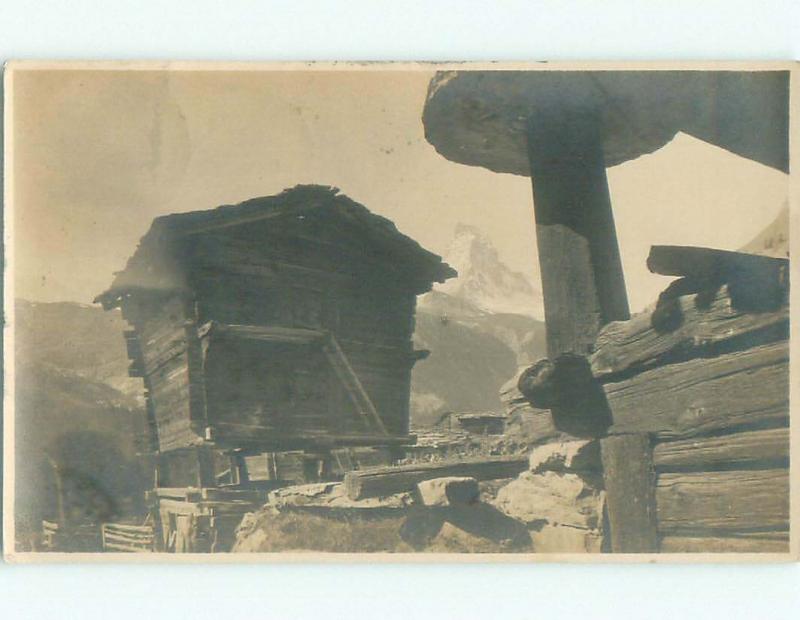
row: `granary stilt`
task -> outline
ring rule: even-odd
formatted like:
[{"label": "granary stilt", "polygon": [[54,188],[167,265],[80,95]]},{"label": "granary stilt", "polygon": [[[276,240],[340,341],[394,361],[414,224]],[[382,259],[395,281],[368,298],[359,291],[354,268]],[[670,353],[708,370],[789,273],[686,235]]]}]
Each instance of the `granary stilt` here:
[{"label": "granary stilt", "polygon": [[559,110],[558,112],[529,119],[528,151],[533,189],[538,249],[545,309],[548,353],[551,360],[563,353],[588,354],[601,327],[611,321],[629,319],[629,309],[606,175],[601,132],[597,115],[590,110]]},{"label": "granary stilt", "polygon": [[[757,544],[757,549],[787,548],[789,510],[786,461],[762,462],[763,473],[729,463],[730,471],[665,473],[664,451],[699,445],[695,435],[722,434],[724,443],[743,440],[729,430],[747,428],[743,420],[753,413],[761,425],[784,426],[788,419],[787,332],[769,332],[770,345],[736,337],[740,349],[720,348],[714,364],[710,364],[708,338],[690,354],[684,347],[698,338],[664,330],[663,318],[695,321],[692,329],[712,323],[694,295],[703,292],[710,301],[722,295],[724,312],[787,312],[782,265],[707,249],[657,247],[647,264],[652,270],[684,278],[659,301],[660,309],[615,327],[606,323],[629,319],[629,314],[605,169],[661,149],[680,131],[777,170],[788,171],[788,72],[690,71],[440,71],[430,83],[423,116],[426,138],[442,156],[459,163],[532,178],[538,246],[544,297],[549,360],[540,360],[519,377],[518,387],[533,406],[551,409],[555,427],[570,434],[600,437],[607,523],[603,532],[611,552],[743,550],[742,541],[758,530],[774,532]],[[677,346],[658,355],[642,344],[642,326]],[[615,372],[632,369],[631,350],[646,347],[648,359],[628,380],[607,379]],[[739,367],[752,379],[753,363],[765,369],[756,384],[743,385]],[[731,525],[736,497],[744,497],[741,522]],[[751,440],[772,455],[782,453],[766,446],[771,442],[761,435]],[[723,363],[727,370],[714,376],[702,370]],[[714,517],[687,518],[687,513],[710,510]],[[612,350],[608,347],[614,333],[627,334]],[[663,364],[675,353],[692,361]],[[602,383],[594,370],[602,368],[608,382]],[[753,396],[760,401],[755,407],[743,404]],[[764,412],[780,418],[766,423]],[[757,527],[749,515],[760,513]]]}]

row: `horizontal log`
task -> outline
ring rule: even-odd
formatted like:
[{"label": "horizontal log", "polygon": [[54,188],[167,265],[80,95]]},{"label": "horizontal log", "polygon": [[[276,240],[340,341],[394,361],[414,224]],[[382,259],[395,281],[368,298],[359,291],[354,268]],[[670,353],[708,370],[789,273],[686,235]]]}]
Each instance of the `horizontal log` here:
[{"label": "horizontal log", "polygon": [[744,351],[668,365],[644,372],[624,381],[603,384],[603,388],[613,420],[609,433],[652,432],[662,437],[688,437],[752,425],[764,427],[785,424],[788,416],[789,381],[788,370],[789,351],[787,342],[778,342]]},{"label": "horizontal log", "polygon": [[297,328],[291,328],[272,326],[244,325],[234,325],[212,324],[209,329],[205,326],[200,328],[203,333],[209,333],[213,336],[220,336],[270,342],[300,344],[309,344],[321,341],[325,336],[324,332],[317,330]]},{"label": "horizontal log", "polygon": [[125,544],[148,545],[152,544],[154,538],[152,534],[147,536],[135,536],[110,532],[103,532],[103,542],[113,542]]},{"label": "horizontal log", "polygon": [[328,430],[299,429],[295,432],[262,426],[223,422],[219,422],[214,425],[215,441],[224,444],[231,444],[235,447],[253,450],[257,447],[261,447],[267,452],[272,446],[284,451],[298,449],[309,445],[334,446],[362,446],[375,447],[395,445],[412,445],[417,436],[406,434],[382,435],[372,432],[358,433],[354,432],[339,433]]},{"label": "horizontal log", "polygon": [[246,489],[233,489],[211,488],[203,488],[200,493],[200,497],[204,500],[224,501],[231,500],[236,500],[254,502],[258,502],[263,499],[262,495],[259,491]]},{"label": "horizontal log", "polygon": [[722,287],[708,305],[699,304],[696,295],[683,295],[676,300],[677,309],[681,316],[680,324],[673,330],[665,330],[654,327],[652,310],[634,315],[629,321],[609,323],[599,334],[590,361],[594,376],[601,380],[609,375],[643,370],[663,363],[671,358],[688,359],[705,356],[708,351],[735,340],[742,342],[738,348],[745,348],[780,338],[788,339],[789,319],[788,305],[771,312],[748,312],[733,307],[727,287]]},{"label": "horizontal log", "polygon": [[419,482],[430,479],[453,476],[472,477],[479,481],[514,477],[528,468],[528,457],[509,456],[488,459],[443,463],[430,463],[376,468],[349,472],[345,476],[344,482],[348,498],[355,500],[372,497],[380,497],[413,490]]},{"label": "horizontal log", "polygon": [[754,536],[748,537],[697,537],[669,536],[662,538],[660,548],[661,553],[787,553],[790,549],[789,545],[788,532],[782,532],[783,537]]},{"label": "horizontal log", "polygon": [[742,532],[762,530],[789,530],[789,474],[788,469],[749,470],[691,473],[671,473],[658,475],[656,486],[656,500],[659,531],[663,534],[679,533],[690,534],[723,532]]},{"label": "horizontal log", "polygon": [[719,436],[680,440],[660,443],[655,446],[653,452],[653,461],[658,470],[702,469],[711,469],[721,466],[727,466],[731,468],[788,461],[789,457],[790,435],[788,427],[772,429],[742,432]]},{"label": "horizontal log", "polygon": [[132,545],[116,543],[108,542],[110,543],[104,543],[104,548],[108,550],[126,552],[150,552],[153,550],[150,548],[146,548],[140,547],[136,545]]},{"label": "horizontal log", "polygon": [[652,247],[647,260],[648,269],[656,274],[697,278],[702,280],[728,282],[735,278],[770,277],[777,279],[781,276],[788,276],[788,260],[758,255],[700,247],[663,245]]},{"label": "horizontal log", "polygon": [[171,498],[183,500],[186,500],[190,497],[195,497],[199,498],[200,489],[195,487],[157,487],[153,490],[155,495],[160,498]]},{"label": "horizontal log", "polygon": [[195,515],[206,516],[240,514],[253,510],[254,506],[253,502],[235,500],[229,501],[218,501],[204,500],[195,502],[178,500],[165,498],[159,498],[159,510],[166,511],[180,515]]},{"label": "horizontal log", "polygon": [[152,526],[145,525],[139,526],[127,524],[113,523],[107,523],[103,525],[104,530],[110,531],[114,530],[124,532],[152,534],[153,530]]}]

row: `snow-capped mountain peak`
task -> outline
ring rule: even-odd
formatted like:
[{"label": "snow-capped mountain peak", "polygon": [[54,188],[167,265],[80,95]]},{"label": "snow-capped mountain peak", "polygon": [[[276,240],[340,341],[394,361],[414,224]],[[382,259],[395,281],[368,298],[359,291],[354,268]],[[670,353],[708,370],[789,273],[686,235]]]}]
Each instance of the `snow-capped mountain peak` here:
[{"label": "snow-capped mountain peak", "polygon": [[501,260],[495,247],[486,235],[475,227],[459,223],[455,230],[455,235],[446,254],[445,260],[458,271],[458,276],[441,285],[437,286],[434,290],[462,300],[484,312],[496,314],[501,313],[519,314],[541,318],[543,314],[543,304],[542,295],[523,274],[513,271]]}]

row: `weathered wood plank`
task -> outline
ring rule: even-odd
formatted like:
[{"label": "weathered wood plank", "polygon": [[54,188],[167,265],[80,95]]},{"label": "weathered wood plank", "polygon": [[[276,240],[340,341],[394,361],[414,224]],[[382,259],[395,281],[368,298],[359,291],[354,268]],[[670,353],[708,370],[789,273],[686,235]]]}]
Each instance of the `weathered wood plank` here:
[{"label": "weathered wood plank", "polygon": [[715,431],[752,425],[775,426],[785,424],[788,416],[788,369],[789,351],[787,342],[779,342],[744,351],[668,365],[641,373],[628,380],[604,384],[603,387],[613,420],[609,433],[651,432],[663,437],[689,437]]},{"label": "weathered wood plank", "polygon": [[670,357],[680,357],[684,359],[703,357],[705,351],[735,339],[741,341],[738,348],[746,348],[782,337],[788,340],[789,318],[788,305],[772,312],[748,312],[733,307],[727,287],[722,287],[708,306],[699,306],[696,295],[685,295],[676,299],[677,310],[682,317],[680,325],[672,331],[656,329],[653,324],[653,311],[647,311],[635,315],[628,321],[610,323],[602,329],[595,344],[595,350],[590,359],[592,370],[595,377],[601,380],[608,375],[645,369],[661,364]]},{"label": "weathered wood plank", "polygon": [[785,538],[751,537],[695,537],[669,536],[662,538],[660,551],[666,553],[788,553],[790,549],[789,545],[788,532],[784,532]]},{"label": "weathered wood plank", "polygon": [[340,381],[347,394],[351,399],[358,412],[376,427],[378,431],[386,435],[390,435],[373,402],[340,346],[334,335],[331,334],[323,349],[327,359]]},{"label": "weathered wood plank", "polygon": [[788,275],[789,260],[785,259],[702,247],[661,245],[652,247],[647,260],[648,269],[657,274],[690,277],[711,282],[729,282],[736,278],[759,279],[773,279],[777,281]]},{"label": "weathered wood plank", "polygon": [[153,538],[152,533],[148,535],[133,535],[125,533],[121,533],[111,530],[105,530],[103,533],[103,540],[130,544],[152,544]]},{"label": "weathered wood plank", "polygon": [[415,440],[415,435],[404,434],[390,435],[381,435],[370,432],[359,433],[355,432],[341,433],[323,429],[303,428],[294,431],[272,427],[222,422],[217,422],[214,426],[216,442],[238,448],[290,451],[305,448],[312,444],[333,446],[367,446],[372,447],[398,445],[411,445]]},{"label": "weathered wood plank", "polygon": [[318,330],[298,328],[291,328],[274,326],[213,324],[208,333],[215,335],[269,342],[304,344],[309,344],[317,342],[324,338],[325,334]]},{"label": "weathered wood plank", "polygon": [[116,543],[112,542],[107,542],[109,543],[104,543],[104,548],[110,550],[114,551],[131,552],[137,552],[146,553],[151,551],[151,549],[147,549],[140,547],[137,545]]},{"label": "weathered wood plank", "polygon": [[748,470],[690,473],[668,473],[657,476],[656,499],[659,530],[663,533],[690,533],[737,532],[760,530],[789,530],[789,474],[788,469]]},{"label": "weathered wood plank", "polygon": [[645,434],[610,436],[600,441],[606,493],[606,503],[610,529],[611,551],[621,553],[634,553],[655,552],[658,548],[655,499],[654,495],[655,477],[652,460],[652,450],[649,436]]},{"label": "weathered wood plank", "polygon": [[478,480],[487,480],[514,477],[528,468],[528,457],[509,456],[486,459],[444,463],[431,463],[375,468],[350,472],[345,475],[344,483],[348,497],[354,500],[371,497],[380,497],[413,490],[419,482],[434,478],[453,476],[461,476],[472,477]]},{"label": "weathered wood plank", "polygon": [[657,469],[664,470],[697,469],[703,468],[710,469],[723,465],[733,468],[788,461],[789,457],[790,435],[788,426],[782,428],[734,433],[721,436],[706,437],[657,443],[653,451],[653,460]]},{"label": "weathered wood plank", "polygon": [[153,526],[145,525],[139,526],[130,524],[114,523],[107,523],[102,525],[107,530],[112,531],[114,530],[122,532],[140,533],[147,534],[152,534],[153,530]]}]

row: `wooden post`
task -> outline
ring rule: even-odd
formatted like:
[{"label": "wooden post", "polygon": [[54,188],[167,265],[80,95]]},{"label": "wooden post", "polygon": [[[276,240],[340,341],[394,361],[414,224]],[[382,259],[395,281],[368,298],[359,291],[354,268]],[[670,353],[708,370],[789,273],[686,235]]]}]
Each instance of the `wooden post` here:
[{"label": "wooden post", "polygon": [[57,461],[49,456],[47,456],[47,459],[52,468],[55,477],[56,495],[58,518],[58,525],[63,528],[66,524],[66,516],[64,496],[64,491],[62,473],[61,467]]},{"label": "wooden post", "polygon": [[630,319],[629,310],[607,181],[599,117],[591,110],[563,110],[547,115],[537,114],[529,123],[528,150],[533,189],[538,249],[545,308],[548,355],[552,360],[563,353],[588,354],[602,325],[612,321]]},{"label": "wooden post", "polygon": [[209,449],[202,447],[196,448],[197,466],[197,482],[199,488],[212,488],[217,486],[215,475],[213,457]]},{"label": "wooden post", "polygon": [[233,485],[243,485],[249,483],[249,477],[244,456],[240,453],[234,453],[229,455],[230,468],[231,474],[231,481]]},{"label": "wooden post", "polygon": [[601,454],[603,466],[609,527],[612,552],[629,553],[658,552],[658,539],[656,523],[655,478],[650,437],[646,434],[613,435],[601,440]]}]

